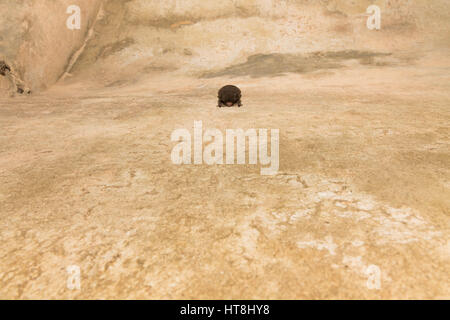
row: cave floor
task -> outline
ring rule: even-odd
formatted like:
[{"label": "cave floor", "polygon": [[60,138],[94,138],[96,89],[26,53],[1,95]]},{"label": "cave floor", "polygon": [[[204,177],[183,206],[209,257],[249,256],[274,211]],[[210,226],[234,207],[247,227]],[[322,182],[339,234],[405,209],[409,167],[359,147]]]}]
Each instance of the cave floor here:
[{"label": "cave floor", "polygon": [[[449,298],[450,227],[450,93],[449,69],[447,61],[429,60],[418,66],[387,67],[359,66],[343,70],[255,78],[247,77],[202,79],[172,74],[161,74],[137,83],[119,83],[115,87],[97,88],[89,81],[57,86],[46,92],[31,96],[0,99],[0,299],[61,298],[90,299],[130,298],[145,299],[334,299]],[[169,137],[174,129],[185,128],[192,132],[194,121],[202,120],[204,128],[231,129],[263,128],[280,130],[280,167],[277,176],[262,176],[259,165],[173,165],[170,156],[174,144]],[[239,85],[243,91],[244,108],[215,108],[218,87],[230,83]],[[81,289],[70,290],[68,266],[79,266],[81,274]]]}]

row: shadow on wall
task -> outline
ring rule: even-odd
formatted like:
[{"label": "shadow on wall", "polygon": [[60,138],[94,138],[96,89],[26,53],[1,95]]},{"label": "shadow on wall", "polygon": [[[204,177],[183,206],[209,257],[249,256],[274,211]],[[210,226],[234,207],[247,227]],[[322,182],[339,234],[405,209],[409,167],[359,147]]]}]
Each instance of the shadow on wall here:
[{"label": "shadow on wall", "polygon": [[245,63],[234,65],[218,71],[206,72],[200,75],[201,78],[209,78],[225,76],[249,76],[255,78],[269,76],[280,76],[286,73],[298,73],[303,74],[320,70],[335,69],[341,68],[345,66],[344,61],[356,60],[363,65],[381,66],[396,65],[395,59],[387,59],[393,55],[390,53],[383,53],[352,50],[347,51],[327,52],[320,51],[307,54],[258,54],[250,56]]}]

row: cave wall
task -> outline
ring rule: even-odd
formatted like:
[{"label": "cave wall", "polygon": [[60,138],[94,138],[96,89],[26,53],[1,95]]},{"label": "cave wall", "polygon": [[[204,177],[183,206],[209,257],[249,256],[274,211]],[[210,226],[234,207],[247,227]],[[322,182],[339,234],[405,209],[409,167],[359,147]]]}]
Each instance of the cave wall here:
[{"label": "cave wall", "polygon": [[[100,0],[41,0],[37,1],[27,0],[0,0],[0,59],[6,60],[16,71],[19,76],[34,90],[41,90],[57,81],[63,73],[72,55],[82,44],[86,36],[87,31],[92,24],[98,12]],[[82,9],[81,30],[71,30],[66,27],[66,20],[70,15],[66,13],[67,7],[71,5],[77,5]],[[0,87],[4,89],[7,85],[3,77]]]},{"label": "cave wall", "polygon": [[[245,62],[248,57],[257,54],[281,53],[285,54],[321,51],[357,50],[379,52],[394,52],[409,51],[411,56],[416,51],[449,46],[449,22],[450,12],[446,0],[423,1],[387,0],[245,0],[226,0],[222,1],[200,0],[168,0],[163,2],[156,0],[108,0],[105,5],[105,14],[96,28],[97,37],[92,40],[75,67],[74,72],[92,77],[100,72],[112,75],[116,74],[119,80],[147,70],[174,71],[196,74],[222,68],[227,65]],[[366,10],[372,3],[380,6],[382,13],[382,28],[378,31],[368,30],[366,23],[368,17]]]},{"label": "cave wall", "polygon": [[[450,11],[447,0],[229,0],[106,0],[100,11],[102,0],[0,0],[0,57],[10,62],[32,89],[43,89],[55,83],[63,74],[76,51],[82,47],[89,29],[95,24],[94,33],[71,70],[75,76],[95,77],[103,73],[113,74],[118,79],[131,77],[142,71],[177,71],[185,73],[199,73],[219,69],[231,64],[242,63],[250,56],[257,54],[280,53],[286,54],[319,51],[360,50],[378,52],[391,52],[431,50],[450,47]],[[65,27],[67,5],[76,4],[82,8],[82,30],[70,30]],[[366,26],[366,8],[372,4],[380,6],[382,13],[382,26],[380,31],[368,30]]]}]

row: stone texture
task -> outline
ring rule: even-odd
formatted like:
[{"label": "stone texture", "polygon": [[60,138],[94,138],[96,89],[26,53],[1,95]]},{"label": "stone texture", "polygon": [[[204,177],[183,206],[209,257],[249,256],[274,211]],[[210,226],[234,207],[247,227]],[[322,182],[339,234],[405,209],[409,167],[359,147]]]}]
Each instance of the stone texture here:
[{"label": "stone texture", "polygon": [[[107,299],[112,298],[163,299],[370,299],[449,298],[450,227],[449,218],[450,159],[449,62],[449,11],[446,1],[177,1],[106,1],[100,11],[93,0],[74,1],[98,18],[89,41],[82,35],[71,36],[60,27],[67,15],[54,15],[64,9],[67,1],[1,1],[0,46],[0,53],[13,62],[24,78],[38,88],[51,87],[30,96],[0,97],[0,299]],[[195,120],[202,120],[205,129],[268,128],[280,129],[280,172],[274,176],[261,176],[259,166],[173,165],[170,159],[172,130],[192,127]],[[244,108],[216,108],[217,90],[230,82],[243,90]],[[365,28],[364,9],[371,3],[378,3],[384,11],[382,30],[370,32]],[[67,289],[67,266],[80,266],[81,290]],[[86,43],[64,81],[55,84],[74,55]]]}]

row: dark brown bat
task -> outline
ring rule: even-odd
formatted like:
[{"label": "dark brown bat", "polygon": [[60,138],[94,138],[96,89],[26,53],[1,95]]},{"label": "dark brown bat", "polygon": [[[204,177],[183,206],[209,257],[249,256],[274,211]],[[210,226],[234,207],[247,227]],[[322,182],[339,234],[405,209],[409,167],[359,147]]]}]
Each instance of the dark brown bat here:
[{"label": "dark brown bat", "polygon": [[226,85],[219,90],[218,95],[218,107],[231,107],[237,104],[239,108],[240,107],[242,106],[241,97],[242,97],[241,90],[237,87],[233,85]]}]

